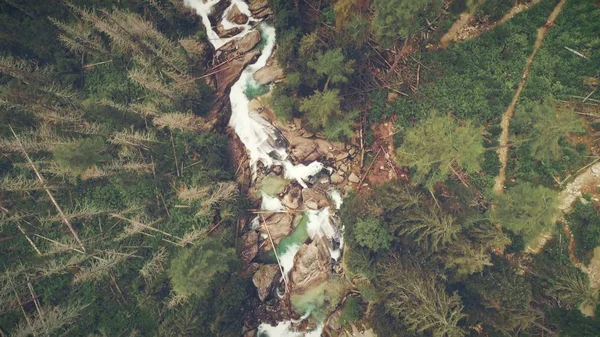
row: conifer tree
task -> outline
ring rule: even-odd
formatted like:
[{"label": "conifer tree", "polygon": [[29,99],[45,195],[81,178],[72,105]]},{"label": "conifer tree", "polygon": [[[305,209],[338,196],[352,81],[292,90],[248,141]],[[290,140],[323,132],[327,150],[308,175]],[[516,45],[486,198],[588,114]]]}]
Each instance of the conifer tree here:
[{"label": "conifer tree", "polygon": [[459,122],[448,116],[438,116],[434,115],[407,129],[403,143],[398,149],[398,162],[403,165],[415,168],[415,179],[430,188],[437,183],[444,180],[458,169],[471,173],[477,172],[480,167],[480,160],[484,150],[482,142],[483,129],[472,125],[470,121]]}]

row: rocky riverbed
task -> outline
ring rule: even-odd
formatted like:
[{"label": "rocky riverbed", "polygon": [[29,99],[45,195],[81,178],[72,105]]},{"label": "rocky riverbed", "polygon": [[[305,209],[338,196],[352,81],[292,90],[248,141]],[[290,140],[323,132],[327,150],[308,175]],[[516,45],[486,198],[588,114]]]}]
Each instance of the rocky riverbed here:
[{"label": "rocky riverbed", "polygon": [[207,35],[214,49],[211,76],[206,80],[215,90],[217,98],[208,119],[217,121],[214,127],[223,127],[227,122],[233,160],[237,167],[237,178],[257,207],[250,218],[241,220],[239,224],[241,247],[240,256],[243,263],[243,274],[251,278],[256,288],[256,294],[246,318],[247,336],[253,336],[257,330],[275,336],[320,336],[327,318],[337,308],[347,286],[340,277],[343,242],[343,227],[337,215],[343,195],[359,184],[358,167],[358,148],[346,144],[327,141],[323,136],[305,130],[300,119],[287,122],[276,120],[270,107],[268,94],[249,100],[242,91],[249,86],[267,85],[285,80],[282,69],[276,64],[275,30],[259,22],[271,16],[266,0],[252,0],[248,3],[239,0],[221,1],[185,0],[186,4],[195,10],[207,27]]}]

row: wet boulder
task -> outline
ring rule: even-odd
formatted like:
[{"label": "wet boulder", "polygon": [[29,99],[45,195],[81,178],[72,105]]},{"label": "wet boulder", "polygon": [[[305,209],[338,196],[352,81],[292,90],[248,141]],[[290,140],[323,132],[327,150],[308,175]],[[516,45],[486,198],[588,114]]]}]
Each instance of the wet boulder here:
[{"label": "wet boulder", "polygon": [[230,29],[225,29],[223,25],[219,23],[219,24],[216,25],[216,32],[219,37],[223,38],[227,38],[235,36],[243,31],[243,27],[234,27]]},{"label": "wet boulder", "polygon": [[241,237],[243,244],[241,255],[241,259],[244,266],[248,266],[250,263],[256,256],[258,252],[258,242],[259,236],[256,231],[252,230],[245,234]]},{"label": "wet boulder", "polygon": [[283,206],[284,206],[290,209],[295,209],[299,208],[302,203],[302,192],[300,187],[296,186],[296,187],[291,188],[284,196],[281,201]]},{"label": "wet boulder", "polygon": [[234,4],[227,14],[226,19],[234,23],[241,25],[245,24],[248,20],[248,17],[239,10],[238,6]]},{"label": "wet boulder", "polygon": [[250,0],[249,5],[249,9],[253,16],[254,17],[258,19],[261,19],[267,16],[272,15],[272,11],[268,8],[268,0]]},{"label": "wet boulder", "polygon": [[257,289],[258,295],[260,300],[264,301],[270,293],[272,289],[275,282],[279,279],[280,275],[280,270],[278,265],[274,264],[267,265],[260,265],[258,271],[254,274],[252,279],[253,283]]},{"label": "wet boulder", "polygon": [[242,71],[246,66],[254,61],[258,57],[259,53],[258,51],[254,51],[246,54],[241,57],[229,61],[228,65],[223,70],[216,73],[215,76],[217,84],[217,89],[223,92],[233,84],[240,76]]},{"label": "wet boulder", "polygon": [[240,56],[250,51],[260,42],[261,38],[260,32],[257,30],[253,30],[242,37],[238,39],[234,39],[223,45],[219,50],[227,55],[226,58],[232,58]]},{"label": "wet boulder", "polygon": [[302,190],[302,198],[305,206],[310,209],[315,210],[326,207],[330,205],[330,201],[328,195],[326,191],[320,188],[306,188]]},{"label": "wet boulder", "polygon": [[324,241],[320,239],[314,241],[309,244],[304,244],[297,253],[294,260],[294,266],[291,271],[290,278],[292,292],[296,294],[300,294],[326,281],[329,277],[330,263],[330,259],[329,252]]},{"label": "wet boulder", "polygon": [[253,77],[259,84],[264,85],[274,82],[278,82],[284,79],[285,77],[283,70],[279,66],[275,57],[276,53],[273,53],[269,59],[266,65],[253,74]]},{"label": "wet boulder", "polygon": [[[275,244],[277,244],[284,238],[291,234],[293,230],[293,217],[291,214],[283,212],[279,212],[277,213],[273,213],[265,218],[265,222],[260,224],[262,225],[259,228],[260,233],[264,235],[268,235],[270,233],[272,239]],[[270,250],[272,247],[269,241],[265,247],[266,250]],[[270,240],[267,237],[266,240]]]}]

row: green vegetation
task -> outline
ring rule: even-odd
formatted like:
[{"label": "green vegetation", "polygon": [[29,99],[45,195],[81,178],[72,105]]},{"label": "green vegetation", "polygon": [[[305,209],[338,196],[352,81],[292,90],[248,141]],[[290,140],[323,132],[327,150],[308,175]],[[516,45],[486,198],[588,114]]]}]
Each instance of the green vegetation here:
[{"label": "green vegetation", "polygon": [[456,173],[456,169],[463,170],[469,173],[477,172],[480,168],[479,160],[484,150],[481,137],[483,130],[472,126],[467,122],[460,125],[450,117],[434,116],[422,121],[413,127],[409,128],[405,133],[403,144],[398,149],[398,161],[403,165],[416,168],[415,180],[425,183],[429,187],[448,178],[451,172]]},{"label": "green vegetation", "polygon": [[234,247],[237,220],[249,208],[235,181],[227,152],[227,136],[205,128],[204,114],[212,104],[211,91],[205,83],[188,79],[204,75],[208,46],[198,33],[198,18],[190,16],[178,2],[81,0],[76,2],[0,1],[0,24],[7,33],[0,37],[3,53],[0,57],[0,196],[0,216],[2,268],[0,275],[0,335],[42,336],[138,335],[151,336],[237,336],[243,327],[240,310],[252,292],[248,279],[238,275],[239,264]]},{"label": "green vegetation", "polygon": [[443,2],[439,0],[418,0],[414,1],[398,0],[391,1],[379,0],[374,0],[373,7],[376,13],[373,23],[373,28],[378,39],[385,45],[390,45],[400,38],[407,38],[418,28],[426,24],[425,18],[429,13],[430,17],[434,17],[436,12],[440,11]]},{"label": "green vegetation", "polygon": [[529,183],[520,183],[511,188],[505,193],[498,196],[496,202],[496,208],[490,211],[490,216],[496,221],[512,231],[523,236],[527,243],[534,239],[540,234],[553,227],[557,211],[556,207],[557,199],[556,192],[541,186],[534,186]]},{"label": "green vegetation", "polygon": [[359,319],[363,312],[359,298],[353,296],[348,298],[344,304],[344,306],[340,315],[339,321],[342,326],[346,325],[355,321]]},{"label": "green vegetation", "polygon": [[202,296],[210,289],[209,285],[215,274],[227,272],[234,268],[229,265],[236,261],[234,249],[223,249],[222,245],[217,241],[210,239],[196,244],[191,248],[187,248],[183,250],[171,261],[171,265],[168,271],[170,277],[175,291],[180,294],[187,295],[192,294]]},{"label": "green vegetation", "polygon": [[577,201],[574,205],[573,211],[568,215],[566,219],[573,233],[577,243],[575,252],[578,258],[588,264],[593,254],[593,250],[600,245],[600,215],[590,200],[583,200],[581,201]]},{"label": "green vegetation", "polygon": [[[600,308],[595,273],[586,273],[600,243],[600,215],[595,181],[580,187],[567,185],[597,161],[600,99],[599,7],[596,0],[568,1],[552,26],[546,21],[560,0],[542,0],[503,23],[469,39],[442,47],[438,40],[464,10],[474,10],[477,24],[495,23],[522,0],[340,0],[306,1],[268,0],[272,14],[265,19],[277,28],[277,59],[287,78],[272,87],[270,103],[276,117],[286,121],[297,117],[314,137],[360,144],[360,156],[353,154],[352,172],[366,176],[367,186],[344,186],[349,193],[340,210],[345,245],[341,260],[326,267],[339,273],[319,285],[288,296],[291,308],[300,314],[310,311],[319,325],[337,307],[340,327],[365,326],[381,336],[436,337],[489,336],[600,336]],[[126,0],[28,1],[0,0],[0,255],[0,336],[238,336],[257,326],[277,305],[275,298],[260,303],[252,280],[254,263],[275,256],[262,250],[266,241],[254,242],[261,255],[247,262],[240,236],[252,205],[246,193],[280,195],[291,182],[271,173],[249,192],[235,181],[241,170],[232,165],[222,115],[212,117],[214,94],[208,66],[217,66],[222,54],[211,49],[198,17],[178,0]],[[295,228],[276,247],[278,255],[309,240],[307,215],[294,210]],[[566,215],[559,211],[566,186],[584,194]],[[374,184],[367,175],[390,166],[401,179]],[[540,27],[547,26],[547,33],[529,68],[525,68]],[[269,88],[251,84],[244,90],[249,99],[264,94]],[[380,123],[393,123],[395,133],[386,138],[374,130]],[[506,164],[505,190],[493,191],[494,180]],[[525,83],[512,117],[505,114],[521,82]],[[384,168],[368,166],[381,148],[386,162]],[[497,150],[508,152],[508,161],[501,164]],[[508,126],[507,147],[498,138]],[[327,156],[322,163],[332,167],[336,156]],[[524,249],[540,242],[537,253]],[[396,152],[386,151],[392,139]],[[289,317],[283,312],[274,312],[273,317]]]},{"label": "green vegetation", "polygon": [[388,249],[393,238],[385,229],[377,219],[357,219],[354,229],[354,233],[355,239],[358,245],[368,248],[373,251],[384,250]]}]

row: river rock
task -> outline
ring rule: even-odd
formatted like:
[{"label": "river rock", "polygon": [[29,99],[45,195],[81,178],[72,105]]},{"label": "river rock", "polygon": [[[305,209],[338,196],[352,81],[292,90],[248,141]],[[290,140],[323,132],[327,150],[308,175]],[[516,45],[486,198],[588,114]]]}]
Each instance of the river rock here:
[{"label": "river rock", "polygon": [[242,32],[244,28],[240,27],[234,27],[230,29],[225,29],[223,25],[219,23],[219,24],[216,25],[216,31],[218,36],[222,38],[228,38],[236,35]]},{"label": "river rock", "polygon": [[347,158],[349,154],[347,152],[343,152],[339,154],[334,158],[336,158],[336,162],[337,161],[343,160]]},{"label": "river rock", "polygon": [[250,265],[241,271],[240,276],[244,277],[245,278],[252,276],[259,268],[259,264],[257,263],[251,263]]},{"label": "river rock", "polygon": [[261,38],[260,32],[257,30],[253,30],[242,37],[238,39],[231,40],[218,50],[228,54],[228,57],[237,57],[241,55],[246,53],[251,50],[260,42]]},{"label": "river rock", "polygon": [[313,140],[298,136],[289,139],[290,143],[291,151],[290,149],[292,155],[298,162],[309,163],[317,159],[321,156],[321,153],[317,150],[317,146]]},{"label": "river rock", "polygon": [[302,198],[305,206],[310,209],[316,210],[325,207],[329,206],[330,202],[327,194],[325,191],[318,188],[306,188],[302,190]]},{"label": "river rock", "polygon": [[336,172],[335,172],[331,175],[330,179],[331,183],[336,184],[338,184],[344,181],[344,177],[339,174]]},{"label": "river rock", "polygon": [[269,15],[272,15],[272,11],[268,8],[268,0],[251,0],[249,4],[249,9],[253,16],[254,17],[258,19],[261,19]]},{"label": "river rock", "polygon": [[283,71],[278,65],[276,58],[271,57],[268,62],[266,66],[260,69],[254,73],[253,77],[259,84],[264,85],[268,84],[272,82],[277,82],[285,78]]},{"label": "river rock", "polygon": [[259,298],[262,302],[268,296],[272,289],[274,281],[279,277],[280,271],[278,266],[273,264],[268,265],[260,265],[259,269],[254,275],[252,279],[253,283],[257,289]]},{"label": "river rock", "polygon": [[[265,222],[259,229],[260,233],[266,235],[270,232],[273,241],[276,245],[284,238],[288,236],[292,232],[293,228],[293,217],[290,213],[281,212],[279,213],[273,213],[269,216],[265,218]],[[272,248],[270,242],[265,246],[265,250],[269,250]],[[268,238],[265,240],[269,240]]]},{"label": "river rock", "polygon": [[227,14],[226,18],[230,21],[237,24],[241,25],[246,23],[248,21],[248,17],[239,10],[238,6],[234,4],[233,6]]},{"label": "river rock", "polygon": [[242,71],[246,66],[254,61],[258,56],[260,52],[258,51],[254,51],[246,54],[241,57],[236,58],[230,61],[227,67],[221,71],[217,72],[215,76],[217,84],[217,89],[220,91],[224,91],[236,81],[240,76]]},{"label": "river rock", "polygon": [[330,264],[329,252],[324,242],[320,239],[314,241],[309,244],[304,244],[297,253],[294,259],[294,266],[291,272],[290,277],[292,293],[299,294],[315,286],[320,284],[328,279]]},{"label": "river rock", "polygon": [[291,209],[298,209],[302,202],[301,197],[302,199],[302,192],[300,187],[292,187],[288,192],[282,199],[281,201],[283,206],[284,206]]},{"label": "river rock", "polygon": [[354,173],[351,173],[348,178],[349,181],[353,183],[358,183],[360,182],[360,178]]},{"label": "river rock", "polygon": [[241,259],[244,266],[249,265],[251,261],[255,258],[258,252],[258,234],[256,231],[252,230],[241,237],[243,244],[241,255]]}]

